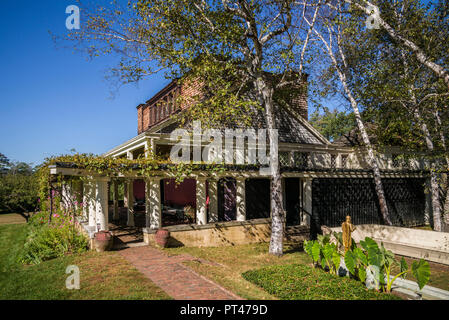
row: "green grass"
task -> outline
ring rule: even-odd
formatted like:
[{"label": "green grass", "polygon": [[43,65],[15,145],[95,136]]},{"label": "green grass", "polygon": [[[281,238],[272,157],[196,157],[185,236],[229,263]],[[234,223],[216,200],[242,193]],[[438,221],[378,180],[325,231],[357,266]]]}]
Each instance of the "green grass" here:
[{"label": "green grass", "polygon": [[287,265],[272,266],[243,273],[243,277],[247,280],[261,287],[272,295],[284,300],[396,300],[400,298],[390,294],[381,293],[368,289],[360,282],[344,277],[340,277],[327,273],[323,270],[306,265],[293,264]]},{"label": "green grass", "polygon": [[[59,299],[169,299],[171,298],[118,254],[114,252],[106,252],[102,253],[90,252],[74,255],[70,255],[43,262],[37,265],[25,266],[18,263],[17,258],[26,239],[27,225],[5,225],[0,227],[0,299],[18,299],[22,300]],[[68,276],[65,272],[67,265],[77,265],[80,270],[80,290],[68,290],[65,286],[65,281]]]},{"label": "green grass", "polygon": [[311,264],[312,260],[296,245],[284,244],[284,254],[281,258],[268,254],[268,249],[269,245],[266,243],[255,244],[215,247],[190,247],[168,248],[163,250],[170,254],[189,254],[199,259],[195,261],[184,262],[192,269],[245,299],[263,300],[268,299],[278,299],[273,295],[243,278],[242,273],[246,271],[272,265],[291,264],[296,263]]},{"label": "green grass", "polygon": [[0,225],[0,272],[2,273],[8,270],[14,269],[20,267],[20,265],[17,261],[21,250],[25,242],[27,235],[27,226],[24,224],[13,224],[9,225]]}]

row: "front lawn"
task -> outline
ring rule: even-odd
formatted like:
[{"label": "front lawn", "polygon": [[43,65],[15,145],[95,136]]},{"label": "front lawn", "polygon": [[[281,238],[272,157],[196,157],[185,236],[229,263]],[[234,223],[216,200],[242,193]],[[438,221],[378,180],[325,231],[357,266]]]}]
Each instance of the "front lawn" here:
[{"label": "front lawn", "polygon": [[261,287],[271,294],[283,300],[396,300],[400,298],[390,294],[380,293],[366,288],[361,282],[345,277],[341,277],[330,274],[320,269],[308,265],[290,264],[292,265],[272,266],[243,273],[243,278]]},{"label": "front lawn", "polygon": [[259,286],[244,279],[242,275],[244,272],[268,266],[298,264],[311,265],[312,261],[306,253],[298,246],[293,244],[284,244],[284,254],[281,258],[268,254],[268,249],[269,245],[265,243],[253,244],[233,246],[213,247],[197,248],[191,247],[168,248],[163,250],[170,254],[177,254],[186,253],[198,258],[197,261],[184,262],[197,272],[210,279],[245,299],[280,299]]},{"label": "front lawn", "polygon": [[[34,300],[45,299],[170,299],[170,297],[142,274],[116,252],[108,252],[102,253],[90,252],[65,256],[40,263],[36,265],[25,266],[18,263],[17,259],[27,236],[27,225],[2,225],[0,229],[0,299],[30,299]],[[68,276],[65,272],[67,265],[77,265],[80,270],[80,290],[68,290],[65,286],[65,281]]]}]

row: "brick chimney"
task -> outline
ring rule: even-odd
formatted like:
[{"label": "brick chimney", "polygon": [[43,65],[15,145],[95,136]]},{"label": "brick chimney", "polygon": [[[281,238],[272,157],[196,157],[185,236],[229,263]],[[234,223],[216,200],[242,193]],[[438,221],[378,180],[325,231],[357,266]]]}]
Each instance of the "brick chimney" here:
[{"label": "brick chimney", "polygon": [[297,84],[293,85],[293,89],[296,93],[292,96],[291,103],[291,107],[297,112],[306,120],[308,120],[308,84],[307,79],[308,75],[303,73],[302,78],[300,84]]},{"label": "brick chimney", "polygon": [[[307,78],[307,74],[302,74],[301,79],[293,84],[286,86],[281,89],[279,89],[275,92],[274,99],[281,105],[285,105],[289,107],[295,111],[300,115],[306,120],[308,120],[308,93]],[[298,77],[297,73],[294,73],[290,78],[286,77],[285,81],[291,81]],[[277,79],[280,76],[276,76]]]}]

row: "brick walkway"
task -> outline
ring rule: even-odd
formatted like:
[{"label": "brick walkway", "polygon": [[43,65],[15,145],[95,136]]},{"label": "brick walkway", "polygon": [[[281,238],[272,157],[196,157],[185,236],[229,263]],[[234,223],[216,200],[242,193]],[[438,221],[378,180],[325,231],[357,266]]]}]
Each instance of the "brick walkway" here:
[{"label": "brick walkway", "polygon": [[181,300],[231,300],[240,299],[239,297],[206,278],[198,274],[186,266],[181,263],[187,261],[198,260],[193,257],[188,255],[184,255],[169,256],[157,249],[146,246],[141,247],[134,247],[119,251],[122,256],[130,262],[141,272],[174,299]]}]

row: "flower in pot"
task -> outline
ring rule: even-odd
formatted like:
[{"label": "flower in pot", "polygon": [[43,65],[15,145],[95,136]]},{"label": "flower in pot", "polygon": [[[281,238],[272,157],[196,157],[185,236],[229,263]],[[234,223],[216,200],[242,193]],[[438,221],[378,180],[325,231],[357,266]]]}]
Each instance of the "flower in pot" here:
[{"label": "flower in pot", "polygon": [[168,230],[164,229],[158,229],[158,230],[155,235],[155,241],[157,245],[164,248],[167,247],[168,241],[169,241],[170,233]]},{"label": "flower in pot", "polygon": [[103,230],[96,233],[95,232],[94,239],[94,245],[97,252],[101,252],[109,250],[112,246],[112,242],[113,238],[111,232]]}]

